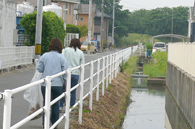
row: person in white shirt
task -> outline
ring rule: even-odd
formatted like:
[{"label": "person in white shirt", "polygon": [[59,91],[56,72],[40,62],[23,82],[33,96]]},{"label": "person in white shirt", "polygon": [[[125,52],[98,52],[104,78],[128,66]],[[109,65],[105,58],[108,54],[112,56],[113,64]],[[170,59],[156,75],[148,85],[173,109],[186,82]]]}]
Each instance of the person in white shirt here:
[{"label": "person in white shirt", "polygon": [[[73,68],[85,63],[84,53],[80,50],[81,44],[79,39],[74,38],[74,39],[71,40],[69,47],[65,48],[62,53],[65,57],[66,58],[69,65],[69,68]],[[80,69],[77,69],[71,72],[71,88],[78,84],[79,77],[80,73]],[[70,106],[73,106],[75,104],[76,98],[76,89],[71,92],[71,99]]]}]

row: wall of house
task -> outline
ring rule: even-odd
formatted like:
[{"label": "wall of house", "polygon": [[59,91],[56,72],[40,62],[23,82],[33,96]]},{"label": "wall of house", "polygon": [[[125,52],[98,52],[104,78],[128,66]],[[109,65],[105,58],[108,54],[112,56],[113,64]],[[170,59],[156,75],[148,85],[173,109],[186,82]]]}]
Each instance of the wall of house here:
[{"label": "wall of house", "polygon": [[14,0],[0,0],[0,20],[1,18],[0,23],[0,47],[12,47],[13,45],[14,30],[16,29],[16,1]]},{"label": "wall of house", "polygon": [[[79,19],[83,19],[82,20],[78,20],[77,22],[78,26],[87,25],[88,28],[89,20],[88,14],[79,14]],[[91,40],[93,38],[94,30],[94,15],[92,15],[92,19],[91,30]],[[82,41],[87,41],[85,40],[89,37],[87,36],[83,37],[79,40]]]},{"label": "wall of house", "polygon": [[[106,40],[106,43],[108,41],[108,37],[109,25],[109,19],[108,18],[104,18],[104,26],[103,27],[104,29],[102,37],[103,40]],[[94,26],[94,34],[95,32],[98,38],[100,35],[100,33],[101,23],[99,24]],[[99,18],[100,20],[98,21],[101,21],[101,18]],[[98,41],[100,40],[98,39],[97,39]]]},{"label": "wall of house", "polygon": [[65,5],[65,9],[67,9],[65,12],[65,16],[62,12],[63,17],[65,17],[65,20],[66,24],[70,24],[77,25],[76,16],[74,13],[74,3],[66,2],[58,2],[60,7],[62,7],[62,9],[63,9]]}]

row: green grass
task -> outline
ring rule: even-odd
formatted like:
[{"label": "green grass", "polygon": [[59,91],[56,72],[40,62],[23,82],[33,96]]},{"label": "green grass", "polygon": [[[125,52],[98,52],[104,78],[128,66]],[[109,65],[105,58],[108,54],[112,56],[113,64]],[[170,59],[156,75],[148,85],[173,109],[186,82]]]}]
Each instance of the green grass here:
[{"label": "green grass", "polygon": [[128,73],[129,74],[133,74],[137,69],[137,63],[138,57],[134,56],[130,56],[129,60],[124,64],[123,62],[124,67],[123,65],[122,69],[124,69],[121,71],[124,71]]},{"label": "green grass", "polygon": [[[138,45],[139,41],[144,44],[151,44],[150,41],[150,39],[152,36],[145,34],[139,34],[133,33],[129,33],[127,37],[123,37],[120,41],[120,47],[127,47],[131,46]],[[154,37],[154,42],[161,41],[159,39],[155,38]]]},{"label": "green grass", "polygon": [[91,111],[87,109],[83,109],[83,113],[90,113]]},{"label": "green grass", "polygon": [[162,52],[158,51],[153,54],[152,55],[152,59],[150,63],[151,64],[145,64],[143,67],[143,72],[145,75],[149,75],[150,78],[155,78],[157,76],[166,76],[167,60],[168,53],[166,52]]}]

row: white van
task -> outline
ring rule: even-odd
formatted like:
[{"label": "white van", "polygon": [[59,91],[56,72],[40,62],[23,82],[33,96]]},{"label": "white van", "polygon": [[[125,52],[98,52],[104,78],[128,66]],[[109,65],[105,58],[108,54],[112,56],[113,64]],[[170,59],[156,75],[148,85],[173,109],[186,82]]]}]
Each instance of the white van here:
[{"label": "white van", "polygon": [[157,51],[166,51],[166,44],[163,42],[155,42],[153,46],[152,53],[156,52]]}]

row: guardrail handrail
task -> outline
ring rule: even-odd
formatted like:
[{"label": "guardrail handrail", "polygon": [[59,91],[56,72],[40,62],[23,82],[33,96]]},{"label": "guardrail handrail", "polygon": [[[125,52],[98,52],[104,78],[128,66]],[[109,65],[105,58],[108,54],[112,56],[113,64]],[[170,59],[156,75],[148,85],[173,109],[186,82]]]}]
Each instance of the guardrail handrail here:
[{"label": "guardrail handrail", "polygon": [[[82,116],[83,100],[88,96],[90,96],[89,103],[89,107],[92,112],[93,91],[96,89],[96,100],[99,100],[99,86],[102,82],[102,95],[104,95],[105,87],[105,85],[107,89],[108,85],[108,79],[110,84],[112,82],[111,81],[117,74],[119,70],[119,64],[128,60],[131,54],[132,53],[133,53],[137,50],[137,46],[132,47],[134,48],[130,47],[125,49],[117,52],[113,54],[107,55],[90,62],[71,69],[71,68],[65,71],[59,73],[52,76],[48,76],[45,78],[29,84],[10,90],[5,90],[1,95],[1,99],[4,99],[4,106],[3,125],[3,129],[15,129],[20,127],[32,119],[36,116],[43,112],[45,112],[44,127],[46,129],[54,129],[65,117],[65,129],[69,129],[69,114],[75,107],[79,105],[79,123],[82,124]],[[11,123],[11,115],[12,99],[12,95],[25,90],[29,88],[43,83],[46,83],[45,100],[45,106],[36,111],[19,122],[12,126],[10,125]],[[68,75],[67,76],[67,81],[66,92],[62,93],[62,94],[52,101],[50,103],[51,89],[51,79],[62,75],[64,74]],[[66,100],[66,106],[65,113],[50,127],[49,128],[50,122],[50,109],[53,104],[63,98],[64,96]],[[77,69],[81,69],[80,82],[75,87],[71,88],[70,84],[71,80],[71,71],[75,70]],[[79,101],[77,101],[70,109],[70,92],[79,87],[80,87],[80,94]],[[90,90],[85,96],[83,95],[84,83],[88,81],[90,81]],[[84,76],[85,68],[88,64],[90,67],[90,75],[91,76],[84,80]],[[96,75],[97,77],[97,83],[94,87],[94,83],[93,79]],[[94,64],[97,63],[97,71],[98,72],[94,73]],[[101,62],[100,62],[102,59],[102,69],[100,69]],[[102,75],[101,80],[100,78],[100,74]]]}]

